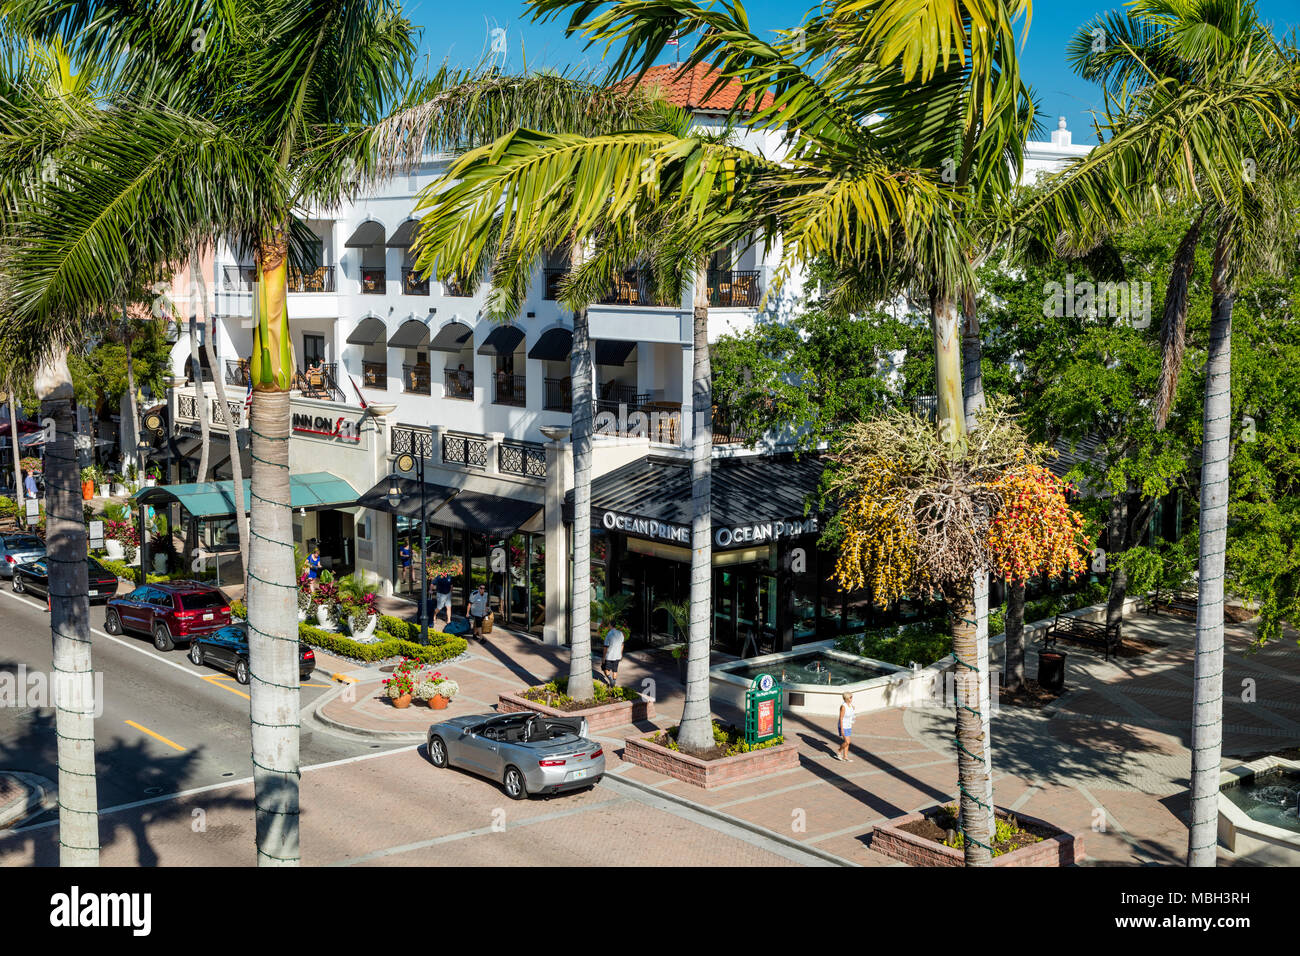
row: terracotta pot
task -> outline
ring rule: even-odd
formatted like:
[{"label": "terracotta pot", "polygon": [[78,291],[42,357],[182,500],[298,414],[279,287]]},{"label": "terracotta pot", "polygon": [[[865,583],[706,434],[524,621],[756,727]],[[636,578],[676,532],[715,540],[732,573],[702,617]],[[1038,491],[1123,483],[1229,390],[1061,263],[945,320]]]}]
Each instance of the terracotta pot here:
[{"label": "terracotta pot", "polygon": [[400,709],[409,707],[412,699],[412,695],[408,693],[392,699],[393,706]]},{"label": "terracotta pot", "polygon": [[94,490],[95,490],[93,481],[84,481],[81,486],[82,490],[83,500],[91,500],[94,496]]},{"label": "terracotta pot", "polygon": [[434,695],[429,701],[430,708],[435,709],[446,709],[450,700],[442,695]]}]

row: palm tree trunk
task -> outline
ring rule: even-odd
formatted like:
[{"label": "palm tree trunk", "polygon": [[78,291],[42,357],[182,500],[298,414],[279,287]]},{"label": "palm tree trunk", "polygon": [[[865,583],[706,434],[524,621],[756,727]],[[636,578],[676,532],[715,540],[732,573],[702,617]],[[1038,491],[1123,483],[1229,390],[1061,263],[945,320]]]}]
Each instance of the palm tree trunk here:
[{"label": "palm tree trunk", "polygon": [[[196,397],[197,413],[201,435],[201,450],[196,482],[206,482],[210,450],[209,415],[198,348],[197,311],[199,307],[191,300],[189,327],[191,365]],[[197,255],[191,258],[191,298],[200,292],[199,272]]]},{"label": "palm tree trunk", "polygon": [[1203,415],[1203,459],[1201,477],[1198,600],[1192,731],[1191,808],[1188,866],[1211,867],[1216,863],[1218,801],[1222,738],[1224,637],[1223,622],[1224,577],[1229,483],[1231,328],[1234,294],[1230,272],[1229,224],[1226,220],[1221,226],[1214,254],[1210,338],[1206,369],[1206,391]]},{"label": "palm tree trunk", "polygon": [[123,331],[123,343],[125,352],[127,380],[127,401],[126,416],[130,423],[124,436],[129,443],[130,454],[137,462],[138,469],[143,472],[145,464],[138,451],[139,437],[139,412],[136,399],[136,389],[133,368],[131,321],[128,314],[128,304],[123,298],[122,305]]},{"label": "palm tree trunk", "polygon": [[11,428],[11,439],[15,485],[15,501],[18,505],[20,515],[23,505],[24,495],[21,460],[21,449],[16,412],[16,404],[17,398],[13,387],[12,376],[5,381],[8,394],[9,420]]},{"label": "palm tree trunk", "polygon": [[287,239],[282,232],[261,243],[258,255],[257,311],[250,371],[255,391],[252,406],[251,526],[259,528],[257,538],[250,540],[247,595],[251,714],[258,865],[298,865],[300,861],[299,828],[299,719],[298,632],[289,463],[290,395],[293,361],[286,302]]},{"label": "palm tree trunk", "polygon": [[705,750],[713,745],[709,673],[712,563],[711,536],[712,385],[708,338],[708,314],[707,259],[698,265],[694,283],[693,304],[692,474],[692,548],[690,569],[690,617],[684,708],[676,742],[684,750]]},{"label": "palm tree trunk", "polygon": [[[238,428],[227,400],[223,375],[218,363],[214,343],[215,331],[206,307],[207,301],[205,284],[200,276],[200,288],[202,319],[205,328],[204,345],[210,366],[213,370],[214,386],[226,426],[231,466],[233,487],[241,490],[243,481],[242,464],[238,439]],[[236,515],[242,571],[247,584],[249,527],[248,517],[242,509],[237,509]]]},{"label": "palm tree trunk", "polygon": [[990,835],[993,831],[991,807],[986,803],[989,787],[987,763],[985,759],[986,729],[979,710],[981,674],[977,661],[978,652],[975,626],[973,622],[974,606],[973,595],[968,591],[950,602],[950,618],[954,639],[956,710],[956,741],[958,749],[959,801],[961,827],[965,837],[964,853],[966,866],[992,866]]},{"label": "palm tree trunk", "polygon": [[1025,654],[1024,631],[1025,587],[1024,582],[1009,581],[1007,587],[1007,610],[1005,620],[1005,640],[1004,651],[1007,689],[1011,692],[1017,692],[1023,689],[1025,680],[1024,663]]},{"label": "palm tree trunk", "polygon": [[[574,485],[573,561],[572,603],[570,621],[570,670],[567,688],[569,695],[582,701],[594,696],[591,656],[591,490],[593,427],[593,370],[587,310],[583,307],[575,310],[571,362],[571,431],[573,447]],[[576,261],[579,254],[576,250],[573,254]]]},{"label": "palm tree trunk", "polygon": [[963,323],[962,346],[963,371],[962,378],[963,408],[967,432],[973,431],[977,423],[977,414],[986,405],[982,376],[982,345],[979,314],[973,294],[966,294],[963,306]]},{"label": "palm tree trunk", "polygon": [[935,357],[936,394],[937,398],[936,417],[941,436],[956,449],[964,448],[966,431],[966,416],[962,386],[962,359],[957,306],[951,298],[934,293],[931,297],[932,323]]},{"label": "palm tree trunk", "polygon": [[58,777],[60,866],[98,866],[99,846],[94,725],[95,700],[90,636],[86,538],[76,447],[72,384],[64,352],[45,362],[35,376],[36,392],[42,403],[42,415],[55,421],[55,441],[46,451],[47,564],[49,573]]}]

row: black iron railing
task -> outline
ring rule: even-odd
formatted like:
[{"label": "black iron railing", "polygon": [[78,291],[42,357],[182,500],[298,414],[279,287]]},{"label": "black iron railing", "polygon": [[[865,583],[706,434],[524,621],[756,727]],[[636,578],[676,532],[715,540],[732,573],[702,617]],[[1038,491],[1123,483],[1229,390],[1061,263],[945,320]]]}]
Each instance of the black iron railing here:
[{"label": "black iron railing", "polygon": [[489,445],[487,440],[470,436],[454,434],[444,434],[442,438],[442,457],[444,462],[460,464],[469,467],[483,468],[487,466]]},{"label": "black iron railing", "polygon": [[454,280],[446,279],[442,281],[444,294],[450,297],[467,297],[471,294],[463,284]]},{"label": "black iron railing", "polygon": [[380,390],[387,390],[387,362],[366,361],[362,360],[362,383],[364,387]]},{"label": "black iron railing", "polygon": [[676,304],[667,301],[653,289],[652,274],[647,270],[628,270],[615,277],[611,291],[599,300],[601,304],[614,305],[638,305],[659,306]]},{"label": "black iron railing", "polygon": [[291,293],[332,293],[336,291],[335,284],[335,268],[331,266],[323,266],[311,271],[303,273],[296,270],[289,270],[287,278],[287,291]]},{"label": "black iron railing", "polygon": [[474,396],[474,388],[473,373],[467,370],[444,369],[444,397],[461,400],[472,400]]},{"label": "black iron railing", "polygon": [[544,409],[549,410],[568,412],[572,412],[572,404],[571,383],[569,379],[545,378],[544,383]]},{"label": "black iron railing", "polygon": [[546,476],[546,458],[543,446],[530,443],[502,442],[498,447],[498,466],[499,472],[544,480]]},{"label": "black iron railing", "polygon": [[431,395],[431,367],[426,364],[403,364],[403,391],[418,394]]},{"label": "black iron railing", "polygon": [[[229,411],[230,419],[236,427],[242,427],[244,423],[244,403],[227,401],[226,405]],[[222,403],[217,399],[212,399],[211,404],[211,422],[215,425],[225,425],[227,420],[222,410]]]},{"label": "black iron railing", "polygon": [[187,419],[198,420],[198,407],[196,395],[183,395],[177,396],[177,417]]},{"label": "black iron railing", "polygon": [[733,271],[710,270],[707,276],[710,305],[714,307],[757,307],[761,298],[760,281],[760,272],[756,270],[740,271]]},{"label": "black iron railing", "polygon": [[413,271],[408,271],[403,276],[403,294],[408,295],[415,295],[426,296],[430,295],[430,283],[427,277],[421,279],[417,273]]},{"label": "black iron railing", "polygon": [[494,404],[522,407],[526,405],[526,376],[503,374],[496,377],[494,392]]},{"label": "black iron railing", "polygon": [[386,272],[384,268],[361,268],[360,288],[363,294],[386,294]]},{"label": "black iron railing", "polygon": [[391,435],[391,453],[395,455],[410,453],[420,458],[431,459],[433,451],[433,436],[427,427],[422,427],[403,425],[398,425],[393,428]]},{"label": "black iron railing", "polygon": [[306,371],[301,370],[295,371],[293,387],[301,392],[304,397],[322,400],[345,401],[345,396],[337,381],[337,363],[319,363],[309,366]]},{"label": "black iron railing", "polygon": [[560,284],[563,278],[567,275],[569,270],[565,269],[548,268],[544,270],[544,299],[549,300],[554,300],[558,298]]},{"label": "black iron railing", "polygon": [[759,436],[739,423],[739,416],[728,407],[716,405],[713,408],[712,420],[713,444],[752,444]]}]

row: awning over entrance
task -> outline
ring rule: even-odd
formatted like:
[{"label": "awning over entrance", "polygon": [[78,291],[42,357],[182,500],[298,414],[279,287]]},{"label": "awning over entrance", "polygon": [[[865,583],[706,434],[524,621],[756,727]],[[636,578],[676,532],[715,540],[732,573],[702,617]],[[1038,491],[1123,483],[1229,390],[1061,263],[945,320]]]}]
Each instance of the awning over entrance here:
[{"label": "awning over entrance", "polygon": [[385,231],[382,224],[373,220],[369,220],[360,224],[344,244],[346,248],[359,248],[383,244]]},{"label": "awning over entrance", "polygon": [[479,354],[511,355],[524,339],[524,330],[512,325],[503,325],[493,328],[477,350]]},{"label": "awning over entrance", "polygon": [[[193,516],[199,518],[233,516],[236,508],[233,481],[156,486],[141,489],[131,499],[137,505],[141,504],[164,506],[174,501],[179,503]],[[356,504],[357,492],[347,481],[327,472],[290,475],[290,504],[293,509],[315,510],[336,507],[350,507]],[[247,512],[250,502],[250,478],[242,482],[242,505]]]},{"label": "awning over entrance", "polygon": [[600,365],[623,366],[628,358],[637,346],[637,342],[632,342],[613,340],[599,340],[595,343],[594,356],[594,363]]},{"label": "awning over entrance", "polygon": [[414,243],[420,223],[418,219],[409,219],[401,224],[385,244],[389,248],[408,248]]},{"label": "awning over entrance", "polygon": [[[420,483],[412,478],[397,476],[384,478],[357,499],[356,505],[373,510],[391,513],[418,520],[421,502]],[[457,489],[425,482],[425,507],[430,516],[457,493]],[[396,507],[390,504],[387,497],[390,487],[395,483],[402,496]]]},{"label": "awning over entrance", "polygon": [[402,324],[388,341],[387,346],[393,348],[418,348],[425,347],[428,343],[429,333],[428,326],[419,320],[409,319]]},{"label": "awning over entrance", "polygon": [[431,515],[430,520],[437,524],[441,524],[498,537],[508,536],[514,533],[543,507],[540,503],[511,498],[505,498],[478,492],[462,491]]},{"label": "awning over entrance", "polygon": [[[798,461],[789,455],[713,460],[711,506],[714,549],[747,548],[792,537],[819,533],[821,529],[817,493],[824,464],[808,456]],[[628,464],[592,481],[592,525],[596,528],[689,548],[692,512],[690,463],[672,459],[647,457]],[[565,521],[572,521],[572,490],[566,498]]]},{"label": "awning over entrance", "polygon": [[546,361],[567,361],[570,357],[573,336],[571,330],[563,328],[553,328],[544,332],[528,353],[528,358]]},{"label": "awning over entrance", "polygon": [[452,352],[460,352],[465,348],[473,333],[471,328],[463,323],[452,321],[440,328],[430,344],[429,348],[433,351]]},{"label": "awning over entrance", "polygon": [[361,321],[346,339],[347,344],[368,346],[378,344],[383,341],[386,334],[386,326],[382,320],[374,316],[368,316]]}]

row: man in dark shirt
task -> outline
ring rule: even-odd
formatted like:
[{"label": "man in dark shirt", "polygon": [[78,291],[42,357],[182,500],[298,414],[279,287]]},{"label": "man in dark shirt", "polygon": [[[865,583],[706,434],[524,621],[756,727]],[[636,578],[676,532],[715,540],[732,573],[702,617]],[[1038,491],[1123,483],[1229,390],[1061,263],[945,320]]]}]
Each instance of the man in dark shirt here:
[{"label": "man in dark shirt", "polygon": [[433,580],[433,586],[436,597],[436,605],[433,617],[435,622],[443,610],[446,609],[446,623],[450,625],[451,615],[451,595],[453,582],[451,575],[444,570],[440,572]]}]

